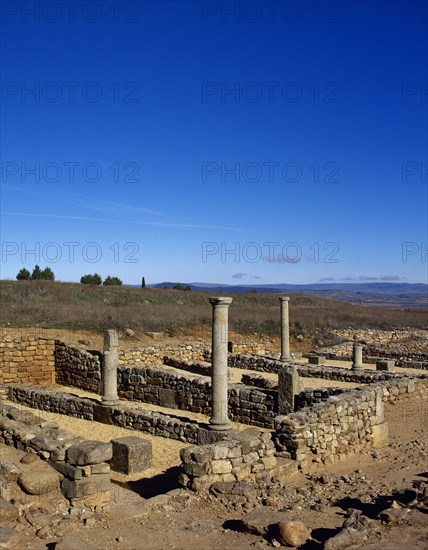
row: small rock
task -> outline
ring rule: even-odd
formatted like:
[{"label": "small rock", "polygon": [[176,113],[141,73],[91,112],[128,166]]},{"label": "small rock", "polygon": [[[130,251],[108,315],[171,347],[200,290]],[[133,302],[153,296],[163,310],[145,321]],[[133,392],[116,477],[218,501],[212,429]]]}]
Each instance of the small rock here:
[{"label": "small rock", "polygon": [[4,520],[9,522],[13,522],[17,520],[19,516],[19,509],[15,506],[9,502],[1,498],[0,499],[0,520],[2,521]]},{"label": "small rock", "polygon": [[57,472],[52,469],[44,468],[46,469],[35,471],[30,471],[21,473],[18,479],[18,482],[22,489],[26,492],[33,495],[41,495],[56,489],[59,489],[59,485],[61,477]]},{"label": "small rock", "polygon": [[83,550],[81,549],[90,550],[94,550],[94,548],[86,542],[85,542],[80,539],[71,536],[65,535],[55,544],[55,550]]},{"label": "small rock", "polygon": [[255,510],[246,515],[240,520],[243,527],[249,532],[257,535],[264,536],[268,533],[271,527],[283,519],[284,514],[275,510],[264,508],[256,508]]},{"label": "small rock", "polygon": [[39,460],[38,456],[34,453],[29,453],[22,457],[23,458],[19,461],[23,464],[31,464]]},{"label": "small rock", "polygon": [[129,337],[133,337],[135,336],[135,332],[131,329],[130,328],[126,328],[125,331],[125,335]]},{"label": "small rock", "polygon": [[21,538],[20,534],[14,529],[8,528],[0,528],[0,549],[7,549],[18,548],[20,544]]},{"label": "small rock", "polygon": [[310,539],[311,535],[309,531],[303,522],[299,521],[280,521],[277,525],[278,533],[277,538],[280,543],[287,546],[295,547],[299,547],[306,543],[306,541]]},{"label": "small rock", "polygon": [[1,460],[0,463],[0,475],[8,482],[13,482],[17,480],[20,472],[20,469],[12,462]]},{"label": "small rock", "polygon": [[338,534],[331,538],[326,541],[324,545],[324,550],[341,550],[360,543],[367,538],[366,533],[349,527],[340,530]]},{"label": "small rock", "polygon": [[390,524],[398,524],[402,522],[406,517],[410,510],[404,507],[402,509],[400,506],[400,509],[390,508],[383,511],[379,513],[379,519],[384,522]]}]

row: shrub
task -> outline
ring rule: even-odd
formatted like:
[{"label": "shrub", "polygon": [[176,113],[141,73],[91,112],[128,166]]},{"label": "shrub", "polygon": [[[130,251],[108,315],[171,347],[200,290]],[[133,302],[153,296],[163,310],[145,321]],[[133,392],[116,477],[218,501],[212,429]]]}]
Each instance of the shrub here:
[{"label": "shrub", "polygon": [[51,268],[47,267],[42,271],[42,274],[41,279],[46,280],[50,280],[54,281],[55,280],[55,276],[54,273]]},{"label": "shrub", "polygon": [[117,277],[113,276],[107,276],[103,282],[103,285],[110,286],[120,286],[123,284],[121,279]]},{"label": "shrub", "polygon": [[40,265],[35,265],[35,266],[32,273],[30,277],[31,280],[40,280],[43,278],[42,275],[43,273],[39,266]]},{"label": "shrub", "polygon": [[80,280],[81,284],[100,285],[102,284],[102,280],[101,276],[97,273],[93,274],[89,274],[82,276]]},{"label": "shrub", "polygon": [[29,280],[31,275],[29,270],[25,268],[22,268],[19,272],[16,277],[17,280]]}]

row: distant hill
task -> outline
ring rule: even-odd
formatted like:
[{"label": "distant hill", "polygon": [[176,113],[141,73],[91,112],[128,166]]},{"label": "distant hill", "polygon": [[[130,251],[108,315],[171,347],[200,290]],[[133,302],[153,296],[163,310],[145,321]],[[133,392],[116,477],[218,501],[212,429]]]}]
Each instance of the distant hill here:
[{"label": "distant hill", "polygon": [[[378,282],[370,283],[320,283],[299,285],[295,284],[267,284],[245,285],[234,285],[194,282],[181,284],[189,284],[193,290],[206,291],[217,293],[244,293],[255,292],[263,294],[294,293],[318,296],[349,303],[394,309],[428,309],[428,285],[421,283],[410,284],[406,283],[382,283]],[[164,282],[150,286],[156,288],[173,287],[176,282]]]}]

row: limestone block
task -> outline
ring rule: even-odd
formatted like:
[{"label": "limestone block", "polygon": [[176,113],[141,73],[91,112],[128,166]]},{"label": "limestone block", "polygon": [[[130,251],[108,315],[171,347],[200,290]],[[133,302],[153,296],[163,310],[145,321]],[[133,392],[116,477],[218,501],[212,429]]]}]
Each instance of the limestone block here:
[{"label": "limestone block", "polygon": [[70,480],[66,478],[62,482],[61,487],[62,493],[65,497],[70,499],[75,498],[80,498],[96,494],[100,492],[107,491],[110,489],[110,476],[107,474],[102,474],[98,475],[94,475],[80,480]]},{"label": "limestone block", "polygon": [[152,446],[151,442],[134,436],[130,436],[112,440],[113,455],[110,463],[112,470],[128,475],[144,471],[152,466]]},{"label": "limestone block", "polygon": [[215,474],[224,474],[231,473],[232,471],[232,465],[230,461],[228,460],[214,460],[212,463],[212,473]]},{"label": "limestone block", "polygon": [[387,421],[372,427],[372,437],[373,435],[372,441],[373,447],[378,448],[388,445],[389,435],[388,425]]},{"label": "limestone block", "polygon": [[377,361],[376,362],[376,371],[385,371],[392,372],[396,369],[394,369],[395,365],[395,360],[379,360]]},{"label": "limestone block", "polygon": [[66,455],[67,462],[74,465],[83,465],[96,464],[108,461],[112,458],[112,443],[105,443],[94,441],[85,441],[77,445],[71,447],[67,450]]},{"label": "limestone block", "polygon": [[316,365],[320,365],[324,363],[325,361],[325,357],[320,355],[308,355],[308,364]]}]

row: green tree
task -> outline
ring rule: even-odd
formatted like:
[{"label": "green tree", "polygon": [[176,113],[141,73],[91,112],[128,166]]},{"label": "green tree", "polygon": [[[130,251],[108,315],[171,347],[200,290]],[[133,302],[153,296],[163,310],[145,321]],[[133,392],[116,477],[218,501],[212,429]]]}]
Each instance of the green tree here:
[{"label": "green tree", "polygon": [[184,289],[186,291],[191,291],[192,289],[190,285],[188,283]]},{"label": "green tree", "polygon": [[101,276],[97,273],[93,274],[89,274],[82,276],[80,280],[81,284],[100,285],[102,284],[102,280]]},{"label": "green tree", "polygon": [[42,277],[42,273],[43,273],[39,266],[40,265],[35,265],[35,267],[30,277],[31,280],[40,280],[44,277]]},{"label": "green tree", "polygon": [[29,270],[25,268],[22,268],[19,272],[16,277],[17,280],[29,280],[31,275]]},{"label": "green tree", "polygon": [[45,280],[50,280],[54,281],[55,280],[55,276],[54,273],[51,268],[47,267],[42,271],[42,275],[41,278]]},{"label": "green tree", "polygon": [[103,282],[103,285],[110,286],[120,286],[123,284],[121,279],[117,277],[113,276],[107,276]]},{"label": "green tree", "polygon": [[143,275],[142,279],[141,288],[143,288],[143,290],[146,286],[145,278]]},{"label": "green tree", "polygon": [[173,289],[178,290],[183,290],[183,285],[182,287],[181,283],[176,283],[178,284],[174,285]]}]

